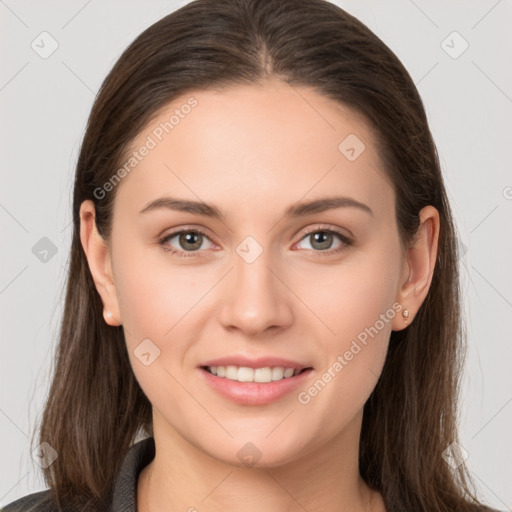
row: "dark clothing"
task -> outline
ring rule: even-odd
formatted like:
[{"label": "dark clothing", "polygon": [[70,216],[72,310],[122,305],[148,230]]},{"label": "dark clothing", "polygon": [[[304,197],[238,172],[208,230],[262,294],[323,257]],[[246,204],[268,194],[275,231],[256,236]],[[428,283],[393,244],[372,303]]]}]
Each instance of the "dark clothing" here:
[{"label": "dark clothing", "polygon": [[[111,496],[111,503],[103,512],[137,512],[137,496],[136,494],[139,474],[153,459],[155,455],[155,445],[153,437],[149,437],[136,443],[130,447],[126,454],[115,482]],[[26,512],[30,511],[39,512],[57,512],[58,510],[55,502],[48,503],[48,497],[50,489],[27,495],[5,506],[1,512]],[[70,507],[63,509],[63,512],[81,512],[81,507]]]}]

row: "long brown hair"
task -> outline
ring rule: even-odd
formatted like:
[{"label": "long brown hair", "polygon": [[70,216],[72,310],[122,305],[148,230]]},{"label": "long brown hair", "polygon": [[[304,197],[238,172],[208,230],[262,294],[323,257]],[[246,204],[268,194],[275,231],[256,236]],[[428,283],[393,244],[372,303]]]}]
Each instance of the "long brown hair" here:
[{"label": "long brown hair", "polygon": [[396,194],[396,217],[402,243],[410,243],[419,225],[418,213],[425,205],[432,205],[439,211],[441,226],[437,260],[429,293],[411,324],[404,331],[392,332],[384,370],[365,406],[360,443],[360,473],[369,486],[381,491],[388,511],[442,512],[486,510],[470,490],[470,474],[463,463],[454,469],[443,460],[442,453],[457,440],[457,401],[464,343],[461,315],[456,235],[438,158],[421,98],[408,72],[390,49],[361,22],[337,6],[321,0],[197,0],[168,15],[144,31],[123,53],[101,86],[93,106],[77,163],[73,202],[73,233],[65,304],[52,381],[39,432],[39,443],[48,442],[58,453],[58,458],[43,473],[56,503],[85,502],[83,510],[106,502],[125,453],[139,435],[152,435],[151,404],[139,386],[130,365],[122,326],[112,327],[103,322],[103,304],[93,282],[79,236],[79,205],[90,198],[96,206],[96,226],[101,235],[109,240],[116,188],[98,198],[94,191],[111,179],[132,141],[162,107],[185,93],[240,84],[256,84],[272,76],[294,86],[312,87],[321,94],[363,114],[377,134],[380,155]]}]

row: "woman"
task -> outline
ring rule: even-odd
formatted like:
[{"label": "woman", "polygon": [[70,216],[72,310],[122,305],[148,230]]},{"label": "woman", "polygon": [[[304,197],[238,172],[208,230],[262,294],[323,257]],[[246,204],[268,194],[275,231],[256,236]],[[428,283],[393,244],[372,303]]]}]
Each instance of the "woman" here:
[{"label": "woman", "polygon": [[112,510],[135,511],[193,510],[454,511],[490,510],[473,497],[456,431],[458,381],[462,340],[455,231],[437,156],[421,100],[412,79],[394,54],[363,24],[339,8],[321,0],[197,0],[162,19],[142,33],[121,56],[103,84],[91,112],[76,171],[73,211],[74,225],[70,271],[55,374],[39,433],[45,479],[51,489],[14,501],[3,510]]}]

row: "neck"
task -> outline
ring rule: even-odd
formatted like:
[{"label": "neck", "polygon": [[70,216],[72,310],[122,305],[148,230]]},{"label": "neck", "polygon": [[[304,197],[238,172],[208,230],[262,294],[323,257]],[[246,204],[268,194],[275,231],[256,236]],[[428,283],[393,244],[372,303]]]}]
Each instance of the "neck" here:
[{"label": "neck", "polygon": [[280,512],[301,511],[346,512],[386,512],[381,494],[369,488],[360,476],[358,468],[358,447],[362,413],[349,425],[324,445],[312,447],[310,451],[282,465],[270,467],[242,467],[233,465],[212,457],[185,440],[174,429],[159,429],[154,421],[155,459],[140,473],[137,492],[137,511],[142,512],[167,512],[175,510],[198,512],[205,510],[212,512],[239,512],[241,503],[245,512],[260,512],[265,509]]}]

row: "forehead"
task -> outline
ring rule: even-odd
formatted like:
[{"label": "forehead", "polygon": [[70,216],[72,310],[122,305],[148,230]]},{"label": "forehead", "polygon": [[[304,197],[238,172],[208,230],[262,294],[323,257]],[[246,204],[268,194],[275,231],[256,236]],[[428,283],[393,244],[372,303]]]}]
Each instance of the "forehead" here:
[{"label": "forehead", "polygon": [[365,119],[355,111],[308,88],[293,86],[280,81],[270,81],[263,84],[231,87],[220,90],[192,91],[178,98],[157,113],[131,144],[128,155],[138,152],[137,160],[118,187],[119,203],[139,207],[165,193],[208,202],[239,202],[240,207],[250,197],[269,207],[282,196],[283,207],[307,194],[312,198],[337,191],[356,196],[358,200],[372,203],[378,208],[393,199],[391,187],[377,152],[375,136]]}]

